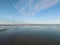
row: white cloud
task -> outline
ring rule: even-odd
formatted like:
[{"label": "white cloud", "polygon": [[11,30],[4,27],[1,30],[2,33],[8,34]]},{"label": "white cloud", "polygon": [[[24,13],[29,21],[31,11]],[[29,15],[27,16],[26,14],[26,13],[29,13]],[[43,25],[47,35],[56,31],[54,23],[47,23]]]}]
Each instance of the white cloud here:
[{"label": "white cloud", "polygon": [[[34,9],[33,6],[32,7],[33,3],[35,0],[28,0],[30,1],[26,0],[19,0],[15,5],[12,1],[12,3],[17,10],[19,14],[20,12],[20,15],[34,15],[39,11],[49,8],[53,6],[59,2],[60,0],[40,0],[40,2],[37,0],[38,1],[37,4],[34,5]],[[26,7],[27,9],[29,11],[26,11]],[[23,6],[21,5],[26,4]],[[33,8],[33,10],[31,9]],[[22,3],[21,4],[21,2],[22,2]]]},{"label": "white cloud", "polygon": [[0,19],[0,24],[17,24],[17,23],[9,21],[1,20]]},{"label": "white cloud", "polygon": [[42,10],[49,8],[53,6],[59,2],[59,0],[43,0],[41,1],[37,4],[36,5],[32,14],[33,15],[39,11]]},{"label": "white cloud", "polygon": [[24,22],[27,24],[60,24],[60,21],[58,20],[50,20],[48,21],[34,21]]}]

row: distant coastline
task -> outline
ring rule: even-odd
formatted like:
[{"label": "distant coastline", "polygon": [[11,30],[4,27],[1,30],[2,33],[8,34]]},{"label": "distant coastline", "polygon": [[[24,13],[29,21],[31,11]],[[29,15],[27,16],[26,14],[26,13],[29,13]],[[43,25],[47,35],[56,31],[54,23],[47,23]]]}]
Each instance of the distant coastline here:
[{"label": "distant coastline", "polygon": [[60,24],[0,24],[0,26],[60,26]]}]

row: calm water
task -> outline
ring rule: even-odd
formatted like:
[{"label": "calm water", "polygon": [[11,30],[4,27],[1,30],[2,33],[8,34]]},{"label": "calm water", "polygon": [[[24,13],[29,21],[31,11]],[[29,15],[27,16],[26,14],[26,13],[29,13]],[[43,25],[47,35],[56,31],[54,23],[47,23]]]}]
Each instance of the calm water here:
[{"label": "calm water", "polygon": [[0,26],[0,45],[60,45],[60,26]]}]

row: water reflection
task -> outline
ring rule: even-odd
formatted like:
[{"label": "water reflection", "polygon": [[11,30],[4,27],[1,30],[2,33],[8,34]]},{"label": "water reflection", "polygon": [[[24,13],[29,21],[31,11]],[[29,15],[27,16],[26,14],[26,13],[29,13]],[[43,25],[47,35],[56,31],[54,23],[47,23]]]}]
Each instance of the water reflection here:
[{"label": "water reflection", "polygon": [[[0,45],[60,45],[60,27],[59,29],[60,26],[4,26],[6,27],[2,26],[2,28],[0,25],[0,29],[4,29],[0,32]],[[57,27],[59,28],[56,28]],[[3,30],[4,30],[4,31],[3,32]],[[5,30],[6,30],[6,31],[5,32]]]}]

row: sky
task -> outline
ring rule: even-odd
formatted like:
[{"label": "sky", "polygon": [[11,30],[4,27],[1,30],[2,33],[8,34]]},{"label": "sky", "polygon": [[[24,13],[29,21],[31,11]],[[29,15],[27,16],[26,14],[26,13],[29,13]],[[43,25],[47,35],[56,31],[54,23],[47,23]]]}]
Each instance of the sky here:
[{"label": "sky", "polygon": [[60,0],[0,0],[0,24],[60,24]]}]

